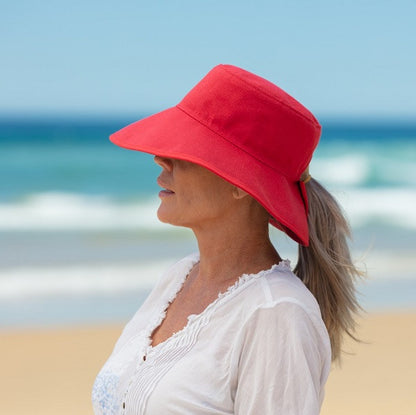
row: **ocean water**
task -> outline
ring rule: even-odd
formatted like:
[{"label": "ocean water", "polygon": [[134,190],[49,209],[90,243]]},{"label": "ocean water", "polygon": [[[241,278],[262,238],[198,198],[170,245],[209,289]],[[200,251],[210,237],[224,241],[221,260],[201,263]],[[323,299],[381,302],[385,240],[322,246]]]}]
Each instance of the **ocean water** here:
[{"label": "ocean water", "polygon": [[[170,264],[196,249],[196,244],[190,231],[159,223],[156,217],[159,190],[155,180],[159,172],[150,155],[120,149],[109,142],[108,135],[134,120],[65,120],[11,121],[1,120],[0,125],[0,327],[20,327],[105,322],[125,322],[136,310],[160,275]],[[357,262],[369,272],[367,281],[359,285],[361,302],[367,310],[416,309],[416,124],[403,123],[331,121],[323,123],[323,134],[310,169],[312,174],[334,194],[343,206],[352,226],[354,238],[350,245]],[[296,262],[296,244],[272,228],[272,238],[282,255]]]}]

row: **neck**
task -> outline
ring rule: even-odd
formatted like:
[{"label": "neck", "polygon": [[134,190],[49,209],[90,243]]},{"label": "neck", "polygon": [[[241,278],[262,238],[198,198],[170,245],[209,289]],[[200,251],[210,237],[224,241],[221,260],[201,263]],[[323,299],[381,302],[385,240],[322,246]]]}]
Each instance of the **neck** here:
[{"label": "neck", "polygon": [[267,223],[262,226],[251,226],[246,224],[249,222],[240,223],[236,220],[203,229],[193,229],[198,242],[200,256],[200,260],[198,268],[198,279],[208,281],[220,283],[226,281],[236,279],[241,275],[247,273],[257,273],[262,270],[267,269],[281,260],[269,238]]}]

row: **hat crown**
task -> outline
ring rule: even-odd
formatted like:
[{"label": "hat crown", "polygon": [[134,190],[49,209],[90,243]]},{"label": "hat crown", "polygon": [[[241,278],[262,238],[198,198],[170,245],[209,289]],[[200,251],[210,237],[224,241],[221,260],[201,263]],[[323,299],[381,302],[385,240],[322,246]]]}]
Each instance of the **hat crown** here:
[{"label": "hat crown", "polygon": [[280,88],[263,78],[240,68],[230,65],[217,65],[184,97],[177,107],[196,120],[236,146],[291,180],[297,180],[308,165],[320,137],[321,127],[311,112],[296,100]]}]

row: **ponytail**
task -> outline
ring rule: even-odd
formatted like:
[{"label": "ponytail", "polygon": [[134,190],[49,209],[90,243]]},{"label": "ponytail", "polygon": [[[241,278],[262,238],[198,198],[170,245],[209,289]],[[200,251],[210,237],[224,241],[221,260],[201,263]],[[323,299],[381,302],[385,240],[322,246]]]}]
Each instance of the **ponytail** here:
[{"label": "ponytail", "polygon": [[298,261],[294,270],[295,274],[302,280],[315,297],[320,306],[322,317],[329,334],[331,345],[333,362],[340,358],[342,337],[345,333],[354,339],[355,315],[360,309],[356,296],[354,281],[363,274],[352,262],[347,241],[350,236],[349,226],[337,202],[325,188],[312,178],[305,186],[309,203],[308,223],[309,229],[309,247],[299,245]]}]

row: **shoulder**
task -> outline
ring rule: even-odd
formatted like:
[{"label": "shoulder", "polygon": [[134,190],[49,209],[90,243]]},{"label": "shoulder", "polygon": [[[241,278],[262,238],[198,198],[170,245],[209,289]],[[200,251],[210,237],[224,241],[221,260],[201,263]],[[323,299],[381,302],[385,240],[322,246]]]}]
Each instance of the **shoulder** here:
[{"label": "shoulder", "polygon": [[321,315],[319,306],[314,296],[300,279],[291,270],[289,261],[285,261],[273,268],[271,272],[264,276],[260,281],[267,302],[276,304],[279,303],[289,303],[296,304],[310,314],[314,314]]},{"label": "shoulder", "polygon": [[288,261],[284,261],[269,270],[261,273],[240,293],[238,301],[244,306],[240,313],[244,329],[249,331],[256,327],[273,327],[282,329],[286,332],[295,330],[296,331],[313,332],[319,337],[327,341],[328,335],[317,301],[301,280],[292,272]]},{"label": "shoulder", "polygon": [[[288,264],[280,265],[256,279],[247,289],[241,292],[244,308],[241,312],[242,319],[237,343],[241,346],[265,351],[271,346],[270,352],[280,347],[282,357],[298,350],[311,355],[319,355],[319,361],[329,362],[331,353],[329,336],[321,315],[319,306],[315,298],[303,283],[291,270]],[[266,352],[265,357],[270,354]]]},{"label": "shoulder", "polygon": [[292,272],[289,261],[281,261],[279,264],[275,265],[269,270],[263,271],[253,277],[252,284],[248,284],[247,289],[241,291],[241,295],[244,299],[244,303],[249,305],[247,312],[262,308],[268,308],[280,304],[294,304],[303,309],[309,314],[315,314],[320,316],[320,309],[316,300],[312,294],[300,279]]}]

